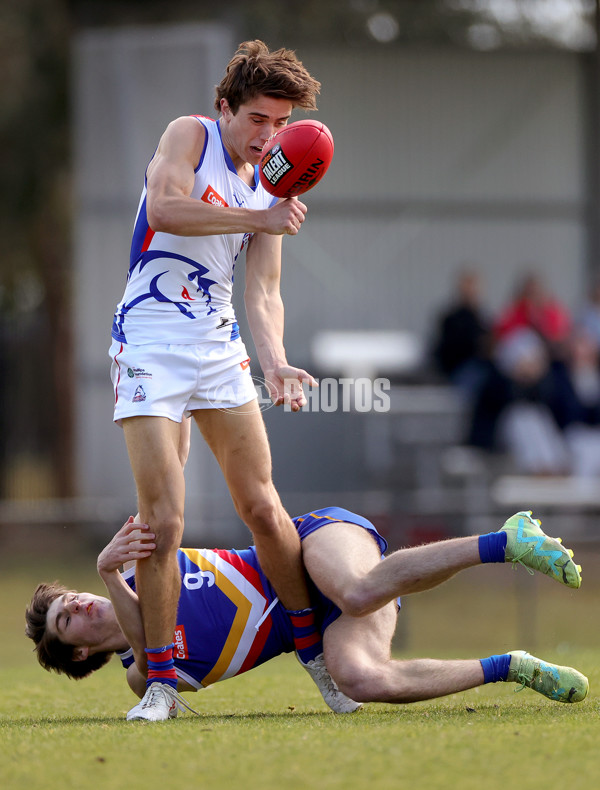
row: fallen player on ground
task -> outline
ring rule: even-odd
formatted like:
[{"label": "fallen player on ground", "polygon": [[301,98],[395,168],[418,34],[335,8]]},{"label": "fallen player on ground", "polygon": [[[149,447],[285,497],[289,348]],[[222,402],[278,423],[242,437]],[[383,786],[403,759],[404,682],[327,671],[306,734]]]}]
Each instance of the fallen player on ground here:
[{"label": "fallen player on ground", "polygon": [[[558,539],[546,536],[530,512],[520,512],[508,519],[498,532],[431,543],[400,550],[383,559],[387,544],[371,523],[361,516],[333,506],[293,519],[302,541],[303,555],[323,636],[324,653],[314,657],[310,669],[327,703],[337,712],[353,712],[364,702],[406,703],[445,696],[492,682],[507,681],[531,688],[552,700],[567,703],[583,701],[588,691],[588,679],[575,669],[551,664],[520,649],[479,659],[444,660],[428,659],[394,660],[390,653],[399,607],[396,598],[436,587],[462,570],[492,561],[523,565],[530,572],[539,571],[574,589],[581,585],[580,569]],[[295,647],[290,620],[261,569],[253,547],[241,551],[179,549],[178,564],[182,580],[174,642],[179,691],[194,691],[241,673]],[[58,583],[38,585],[26,614],[28,636],[34,640],[41,666],[78,679],[103,666],[116,651],[127,671],[128,684],[143,699],[153,668],[146,660],[144,634],[135,587],[135,563],[154,551],[153,533],[131,517],[99,555],[97,567],[111,598],[68,590]],[[153,690],[172,718],[185,702],[178,692],[154,682]],[[156,699],[151,706],[137,705],[127,714],[129,719],[149,719],[156,708]],[[318,683],[325,664],[335,682]]]}]

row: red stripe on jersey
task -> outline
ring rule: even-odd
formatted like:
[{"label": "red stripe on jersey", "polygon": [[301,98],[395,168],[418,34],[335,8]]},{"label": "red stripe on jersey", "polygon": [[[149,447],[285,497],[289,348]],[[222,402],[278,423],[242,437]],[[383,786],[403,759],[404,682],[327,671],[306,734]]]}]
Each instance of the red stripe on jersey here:
[{"label": "red stripe on jersey", "polygon": [[148,227],[140,252],[142,253],[147,251],[151,243],[155,233],[150,227]]},{"label": "red stripe on jersey", "polygon": [[[234,567],[263,595],[267,598],[267,594],[263,587],[261,578],[257,570],[253,567],[245,562],[239,555],[225,550],[215,549],[215,553],[217,554]],[[258,631],[250,649],[242,665],[236,674],[240,674],[249,670],[254,666],[264,647],[272,627],[272,620],[270,614],[261,625]]]},{"label": "red stripe on jersey", "polygon": [[252,566],[247,563],[237,554],[226,550],[218,549],[212,549],[213,552],[224,559],[229,564],[238,570],[262,595],[267,596],[266,592],[263,587],[261,578],[257,570]]},{"label": "red stripe on jersey", "polygon": [[252,646],[247,656],[239,670],[236,674],[240,674],[249,670],[254,667],[264,647],[271,630],[272,622],[270,615],[261,625],[257,633]]}]

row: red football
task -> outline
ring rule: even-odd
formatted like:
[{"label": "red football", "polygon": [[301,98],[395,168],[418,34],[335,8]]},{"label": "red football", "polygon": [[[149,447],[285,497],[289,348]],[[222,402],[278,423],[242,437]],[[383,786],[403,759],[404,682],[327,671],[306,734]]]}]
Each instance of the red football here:
[{"label": "red football", "polygon": [[310,119],[293,122],[275,134],[264,147],[259,169],[260,180],[265,190],[276,197],[287,198],[299,195],[311,189],[325,174],[332,160],[334,149],[333,138],[330,131],[323,123]]}]

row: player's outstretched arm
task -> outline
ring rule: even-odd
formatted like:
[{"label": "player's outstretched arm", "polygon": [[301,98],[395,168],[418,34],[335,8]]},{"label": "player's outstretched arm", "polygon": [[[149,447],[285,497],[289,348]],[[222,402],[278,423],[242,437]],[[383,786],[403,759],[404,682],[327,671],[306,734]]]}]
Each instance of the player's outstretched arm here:
[{"label": "player's outstretched arm", "polygon": [[146,645],[143,624],[137,595],[124,580],[120,572],[120,567],[135,560],[147,558],[155,548],[154,537],[146,525],[135,523],[134,517],[130,517],[100,554],[97,563],[98,572],[105,585],[114,608],[119,625],[133,650],[135,661],[141,673],[146,673],[147,664],[144,649]]},{"label": "player's outstretched arm", "polygon": [[247,251],[245,303],[248,321],[266,383],[275,405],[289,403],[293,411],[298,411],[307,402],[302,388],[303,381],[312,386],[317,386],[316,380],[307,372],[289,365],[287,361],[283,342],[284,328],[284,308],[280,292],[281,262],[281,238],[264,234],[257,234],[251,241]]}]

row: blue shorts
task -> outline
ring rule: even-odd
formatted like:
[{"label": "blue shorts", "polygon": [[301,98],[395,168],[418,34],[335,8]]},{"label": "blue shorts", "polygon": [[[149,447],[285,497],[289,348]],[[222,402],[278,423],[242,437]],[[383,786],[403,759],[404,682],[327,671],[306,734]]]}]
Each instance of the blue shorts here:
[{"label": "blue shorts", "polygon": [[382,555],[387,551],[388,545],[386,541],[378,532],[374,525],[364,517],[340,507],[326,507],[291,519],[295,525],[301,540],[328,523],[335,522],[345,522],[355,524],[362,527],[370,532],[380,549]]},{"label": "blue shorts", "polygon": [[[340,507],[327,507],[322,509],[316,510],[292,519],[302,540],[315,531],[332,522],[345,522],[361,526],[369,532],[378,546],[383,557],[388,545],[385,539],[380,534],[372,523],[362,516]],[[322,632],[343,613],[329,598],[328,600],[309,579],[309,586],[312,598],[319,611],[319,620]]]}]

